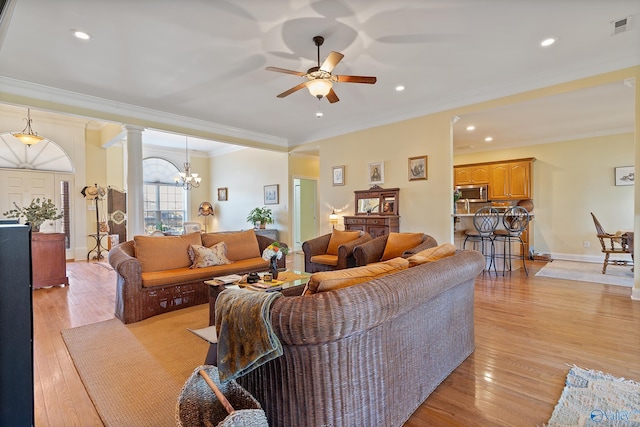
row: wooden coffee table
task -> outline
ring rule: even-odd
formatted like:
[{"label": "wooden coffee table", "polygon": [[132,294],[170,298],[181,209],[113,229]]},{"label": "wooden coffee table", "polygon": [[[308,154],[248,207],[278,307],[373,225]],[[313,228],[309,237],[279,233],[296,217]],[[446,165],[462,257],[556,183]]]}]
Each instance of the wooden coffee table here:
[{"label": "wooden coffee table", "polygon": [[[285,296],[297,296],[302,294],[305,286],[312,274],[293,270],[288,270],[279,273],[278,280],[284,281],[281,290],[278,290]],[[209,324],[210,326],[215,324],[215,305],[218,295],[225,289],[243,287],[242,285],[234,284],[227,285],[219,284],[212,280],[204,282],[209,285],[209,309],[210,313],[209,318]],[[291,280],[287,280],[287,276],[291,276]],[[261,291],[253,291],[257,293]]]}]

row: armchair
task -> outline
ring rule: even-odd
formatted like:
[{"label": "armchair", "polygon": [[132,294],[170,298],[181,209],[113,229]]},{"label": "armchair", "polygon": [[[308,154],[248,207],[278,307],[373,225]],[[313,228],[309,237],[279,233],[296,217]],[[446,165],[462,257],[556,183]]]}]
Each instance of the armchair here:
[{"label": "armchair", "polygon": [[[607,265],[634,265],[633,233],[631,232],[624,233],[620,232],[613,234],[607,233],[602,226],[593,213],[591,213],[600,243],[602,252],[605,256],[603,264],[602,274],[606,274]],[[630,256],[632,260],[624,259],[610,259],[610,254],[615,256],[626,255]]]},{"label": "armchair", "polygon": [[353,256],[353,251],[355,247],[372,239],[372,237],[369,233],[362,231],[347,231],[333,230],[332,233],[326,234],[304,242],[302,246],[305,258],[305,271],[309,273],[337,270],[353,267],[355,266],[355,260]]},{"label": "armchair", "polygon": [[[399,256],[406,258],[423,250],[438,246],[437,241],[429,235],[416,233],[391,233],[388,235],[383,235],[357,246],[354,250],[354,255],[356,266],[364,266],[368,264],[379,262],[390,257]],[[387,246],[388,241],[393,248]],[[384,256],[386,251],[388,256]]]}]

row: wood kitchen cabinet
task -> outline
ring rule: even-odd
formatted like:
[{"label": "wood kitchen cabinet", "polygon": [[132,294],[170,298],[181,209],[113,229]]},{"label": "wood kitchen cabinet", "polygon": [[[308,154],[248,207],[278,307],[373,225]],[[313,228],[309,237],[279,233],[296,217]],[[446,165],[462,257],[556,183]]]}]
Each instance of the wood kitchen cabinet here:
[{"label": "wood kitchen cabinet", "polygon": [[66,260],[65,237],[65,233],[46,233],[34,232],[31,239],[33,284],[32,285],[34,289],[47,286],[62,285],[69,285],[68,279],[66,275]]},{"label": "wood kitchen cabinet", "polygon": [[531,170],[532,160],[523,160],[521,161],[498,163],[489,165],[489,187],[488,191],[490,200],[510,200],[531,199]]},{"label": "wood kitchen cabinet", "polygon": [[489,182],[489,169],[488,165],[478,165],[476,166],[470,166],[454,167],[454,184],[457,185],[486,184]]}]

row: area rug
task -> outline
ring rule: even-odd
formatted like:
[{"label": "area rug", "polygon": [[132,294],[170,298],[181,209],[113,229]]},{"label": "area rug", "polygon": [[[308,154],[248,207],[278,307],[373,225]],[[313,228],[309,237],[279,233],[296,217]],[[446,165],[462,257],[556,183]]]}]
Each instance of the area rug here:
[{"label": "area rug", "polygon": [[606,274],[602,274],[602,263],[593,263],[559,260],[555,260],[546,264],[535,276],[556,278],[568,280],[589,282],[613,285],[633,287],[633,273],[630,266],[608,265]]},{"label": "area rug", "polygon": [[208,303],[153,317],[140,322],[124,325],[118,318],[62,331],[63,338],[78,372],[93,403],[105,426],[175,426],[174,413],[176,403],[182,387],[195,368],[204,362],[209,344],[186,329],[208,326]]},{"label": "area rug", "polygon": [[640,384],[633,381],[596,371],[583,369],[574,366],[570,370],[566,379],[565,387],[548,423],[547,427],[592,426],[623,427],[640,426]]}]

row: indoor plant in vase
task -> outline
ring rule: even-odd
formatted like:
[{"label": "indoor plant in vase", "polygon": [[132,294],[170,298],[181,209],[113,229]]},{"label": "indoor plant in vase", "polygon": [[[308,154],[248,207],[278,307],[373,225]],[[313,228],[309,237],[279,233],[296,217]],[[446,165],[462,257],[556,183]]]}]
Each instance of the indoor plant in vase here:
[{"label": "indoor plant in vase", "polygon": [[257,207],[250,211],[250,212],[246,219],[249,222],[253,224],[255,228],[265,229],[266,224],[271,224],[274,222],[273,218],[272,209],[265,207]]},{"label": "indoor plant in vase", "polygon": [[62,218],[63,214],[58,212],[58,211],[51,199],[43,199],[37,198],[32,200],[30,205],[21,208],[14,202],[15,208],[3,213],[7,218],[25,218],[25,221],[31,224],[33,231],[37,232],[40,231],[40,226],[46,221],[53,221]]},{"label": "indoor plant in vase", "polygon": [[286,245],[282,245],[278,242],[275,241],[265,248],[262,254],[262,258],[270,263],[269,266],[269,272],[271,273],[274,280],[277,280],[278,272],[277,261],[288,254],[289,249]]}]

